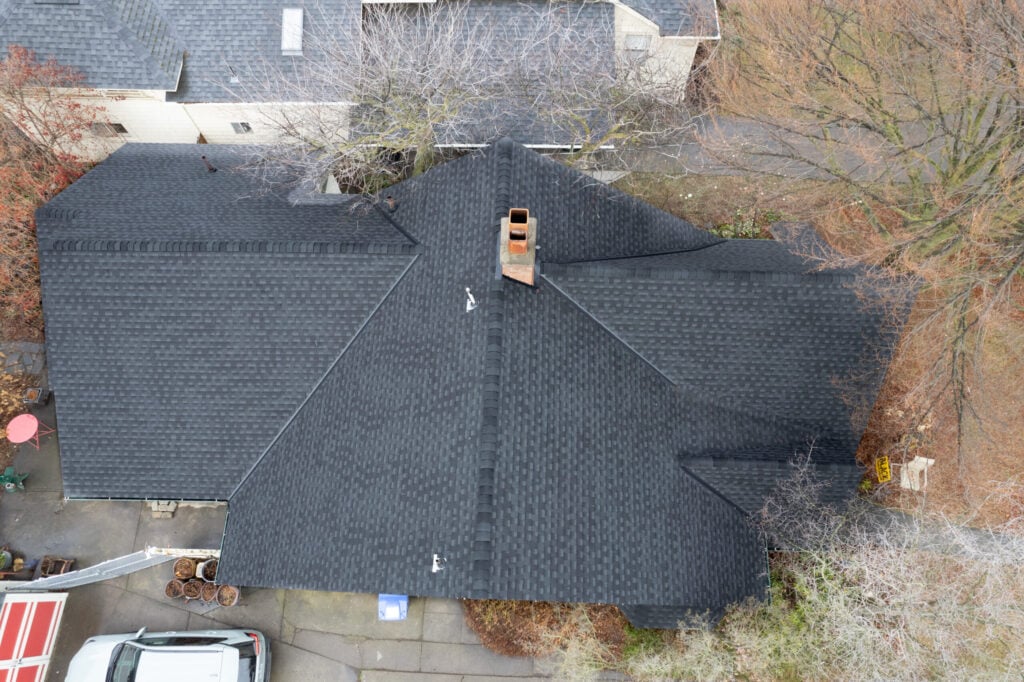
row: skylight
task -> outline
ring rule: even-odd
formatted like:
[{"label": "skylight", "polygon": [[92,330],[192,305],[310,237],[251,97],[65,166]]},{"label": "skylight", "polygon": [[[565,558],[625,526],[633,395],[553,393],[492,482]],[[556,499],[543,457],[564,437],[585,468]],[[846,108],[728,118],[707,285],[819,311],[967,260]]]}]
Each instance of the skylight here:
[{"label": "skylight", "polygon": [[281,41],[282,55],[289,56],[301,56],[303,52],[303,8],[284,8],[282,18],[282,36]]}]

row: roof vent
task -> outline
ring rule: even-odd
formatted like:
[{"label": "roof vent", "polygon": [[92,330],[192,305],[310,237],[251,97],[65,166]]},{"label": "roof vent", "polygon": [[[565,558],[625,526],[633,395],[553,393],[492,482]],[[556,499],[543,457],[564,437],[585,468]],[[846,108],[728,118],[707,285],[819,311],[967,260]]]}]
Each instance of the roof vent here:
[{"label": "roof vent", "polygon": [[530,217],[528,208],[510,208],[508,217],[502,218],[500,236],[500,258],[502,275],[531,286],[534,286],[536,254],[537,219]]}]

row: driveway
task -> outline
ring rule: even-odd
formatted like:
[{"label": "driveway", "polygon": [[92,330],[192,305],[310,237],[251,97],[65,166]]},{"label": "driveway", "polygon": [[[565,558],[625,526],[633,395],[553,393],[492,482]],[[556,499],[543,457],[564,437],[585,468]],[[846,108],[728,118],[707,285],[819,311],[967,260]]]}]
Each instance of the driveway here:
[{"label": "driveway", "polygon": [[[99,583],[71,589],[48,679],[63,680],[70,658],[88,636],[133,631],[145,626],[152,630],[189,630],[239,626],[258,628],[272,639],[274,682],[308,681],[421,682],[491,682],[548,679],[551,663],[539,659],[502,657],[485,649],[465,624],[459,601],[427,598],[412,598],[405,622],[378,622],[376,595],[245,588],[238,606],[213,608],[164,597],[163,586],[171,576],[170,563]],[[154,518],[149,506],[138,502],[94,501],[63,501],[56,434],[44,437],[38,453],[32,445],[22,448],[15,461],[17,471],[30,474],[23,493],[5,493],[0,500],[0,540],[30,559],[50,554],[76,558],[81,568],[149,547],[219,548],[226,510],[224,506],[180,507],[171,518]],[[44,422],[54,424],[52,406],[37,413]]]}]

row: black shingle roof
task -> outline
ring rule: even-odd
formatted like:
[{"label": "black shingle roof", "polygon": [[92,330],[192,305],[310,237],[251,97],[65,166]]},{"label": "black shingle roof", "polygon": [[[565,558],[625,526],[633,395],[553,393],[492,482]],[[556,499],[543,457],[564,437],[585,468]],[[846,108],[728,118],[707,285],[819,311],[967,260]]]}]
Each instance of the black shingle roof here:
[{"label": "black shingle roof", "polygon": [[[638,624],[659,625],[688,611],[719,613],[729,602],[765,593],[764,545],[746,516],[788,471],[787,460],[814,442],[814,467],[833,482],[836,498],[852,492],[859,427],[839,400],[835,379],[852,372],[883,335],[880,316],[861,308],[847,289],[848,272],[812,273],[779,242],[726,242],[507,140],[389,189],[399,205],[390,213],[369,204],[292,204],[283,195],[251,193],[247,176],[230,172],[246,150],[224,150],[217,174],[206,174],[196,146],[128,145],[38,213],[51,376],[57,403],[66,491],[70,497],[172,497],[229,499],[220,578],[245,585],[449,596],[621,603]],[[541,276],[535,289],[497,277],[497,225],[510,206],[527,206],[538,219]],[[866,381],[844,389],[873,397],[882,371],[877,366]],[[447,560],[439,574],[429,571],[434,553]],[[467,286],[480,306],[466,312]]]},{"label": "black shingle roof", "polygon": [[45,294],[51,384],[61,397],[62,467],[68,497],[96,497],[225,499],[412,259],[415,245],[373,207],[352,211],[345,207],[294,207],[272,194],[237,200],[242,188],[252,189],[244,175],[229,171],[244,156],[241,149],[218,148],[216,159],[224,168],[209,174],[199,159],[199,146],[127,145],[37,213]]}]

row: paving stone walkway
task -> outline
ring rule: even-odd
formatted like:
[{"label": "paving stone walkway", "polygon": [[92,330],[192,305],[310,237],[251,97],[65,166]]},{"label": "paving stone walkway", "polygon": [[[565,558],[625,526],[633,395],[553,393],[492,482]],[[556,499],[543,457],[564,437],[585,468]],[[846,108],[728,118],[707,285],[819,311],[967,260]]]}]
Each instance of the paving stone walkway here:
[{"label": "paving stone walkway", "polygon": [[0,342],[0,373],[25,374],[36,376],[41,376],[45,368],[45,353],[43,344],[27,342],[5,342]]}]

